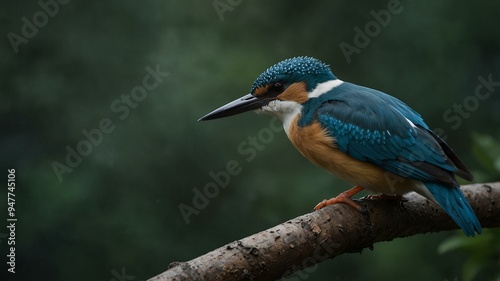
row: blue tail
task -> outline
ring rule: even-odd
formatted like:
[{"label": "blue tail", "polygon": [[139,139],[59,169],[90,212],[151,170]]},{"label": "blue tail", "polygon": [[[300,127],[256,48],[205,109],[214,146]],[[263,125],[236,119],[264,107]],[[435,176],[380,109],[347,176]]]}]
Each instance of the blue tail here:
[{"label": "blue tail", "polygon": [[458,187],[452,187],[443,185],[438,183],[424,182],[424,184],[447,214],[456,222],[467,236],[475,236],[475,232],[481,235],[482,229],[480,223],[468,201]]}]

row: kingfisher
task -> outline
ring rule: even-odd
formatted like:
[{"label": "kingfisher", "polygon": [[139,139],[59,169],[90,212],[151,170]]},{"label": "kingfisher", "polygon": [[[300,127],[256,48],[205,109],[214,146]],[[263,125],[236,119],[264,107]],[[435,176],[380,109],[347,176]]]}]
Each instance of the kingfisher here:
[{"label": "kingfisher", "polygon": [[413,191],[423,196],[441,207],[455,222],[467,236],[474,236],[476,232],[480,234],[482,230],[480,223],[469,203],[461,191],[455,175],[469,181],[473,179],[472,174],[448,144],[428,127],[421,115],[397,98],[380,91],[340,80],[333,73],[328,65],[313,57],[301,56],[284,60],[272,66],[262,73],[254,82],[249,93],[203,116],[198,121],[209,120],[226,117],[249,111],[254,111],[274,116],[281,120],[288,138],[300,153],[310,161],[354,186],[331,199],[320,202],[314,209],[318,210],[328,205],[344,203],[362,211],[362,207],[350,198],[364,189],[379,194],[374,196],[399,198],[406,193]]}]

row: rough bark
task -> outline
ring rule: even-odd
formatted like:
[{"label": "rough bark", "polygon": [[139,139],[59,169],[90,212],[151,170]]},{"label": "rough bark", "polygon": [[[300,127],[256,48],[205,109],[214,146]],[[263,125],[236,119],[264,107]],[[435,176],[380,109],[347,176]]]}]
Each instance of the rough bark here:
[{"label": "rough bark", "polygon": [[[155,281],[166,280],[275,280],[323,261],[345,253],[360,252],[366,248],[372,248],[374,243],[425,233],[458,229],[458,227],[441,208],[419,195],[411,193],[404,196],[403,203],[392,200],[373,200],[361,199],[357,202],[366,208],[367,212],[362,213],[344,204],[328,206],[318,211],[306,214],[269,229],[233,242],[187,262],[172,262],[168,270],[150,279]],[[500,182],[462,186],[462,190],[476,213],[484,228],[500,226]]]}]

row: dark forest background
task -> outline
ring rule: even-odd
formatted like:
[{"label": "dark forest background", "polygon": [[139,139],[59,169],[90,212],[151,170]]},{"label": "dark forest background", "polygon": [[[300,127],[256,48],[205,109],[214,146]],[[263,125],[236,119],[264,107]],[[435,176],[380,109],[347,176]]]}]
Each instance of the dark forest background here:
[{"label": "dark forest background", "polygon": [[[1,39],[0,50],[0,147],[2,186],[0,201],[0,280],[144,280],[165,270],[170,262],[188,260],[232,241],[260,231],[310,211],[316,203],[351,187],[303,159],[269,117],[249,113],[222,120],[198,123],[197,119],[215,108],[247,93],[255,78],[268,67],[281,60],[298,55],[314,56],[329,64],[340,79],[382,90],[399,98],[421,113],[430,127],[441,133],[474,172],[477,182],[500,180],[500,150],[496,140],[500,135],[500,52],[500,1],[464,3],[453,1],[245,1],[241,0],[191,1],[3,1],[0,8]],[[291,280],[474,280],[498,280],[498,245],[491,242],[498,235],[487,232],[484,238],[463,240],[459,231],[415,236],[375,245],[374,251],[345,255],[324,263]],[[16,168],[16,274],[7,273],[7,168]],[[450,251],[449,241],[470,245],[465,251]],[[208,184],[212,188],[207,201],[196,197]],[[224,175],[228,168],[234,172],[226,179]]]}]

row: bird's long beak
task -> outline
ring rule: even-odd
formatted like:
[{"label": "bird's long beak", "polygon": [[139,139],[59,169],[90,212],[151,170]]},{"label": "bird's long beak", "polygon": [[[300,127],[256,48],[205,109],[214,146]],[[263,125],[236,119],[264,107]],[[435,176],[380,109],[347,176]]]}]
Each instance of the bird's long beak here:
[{"label": "bird's long beak", "polygon": [[272,99],[261,98],[255,97],[252,94],[248,94],[227,104],[207,114],[199,119],[198,121],[202,121],[216,119],[230,116],[260,108],[265,105],[269,103]]}]

